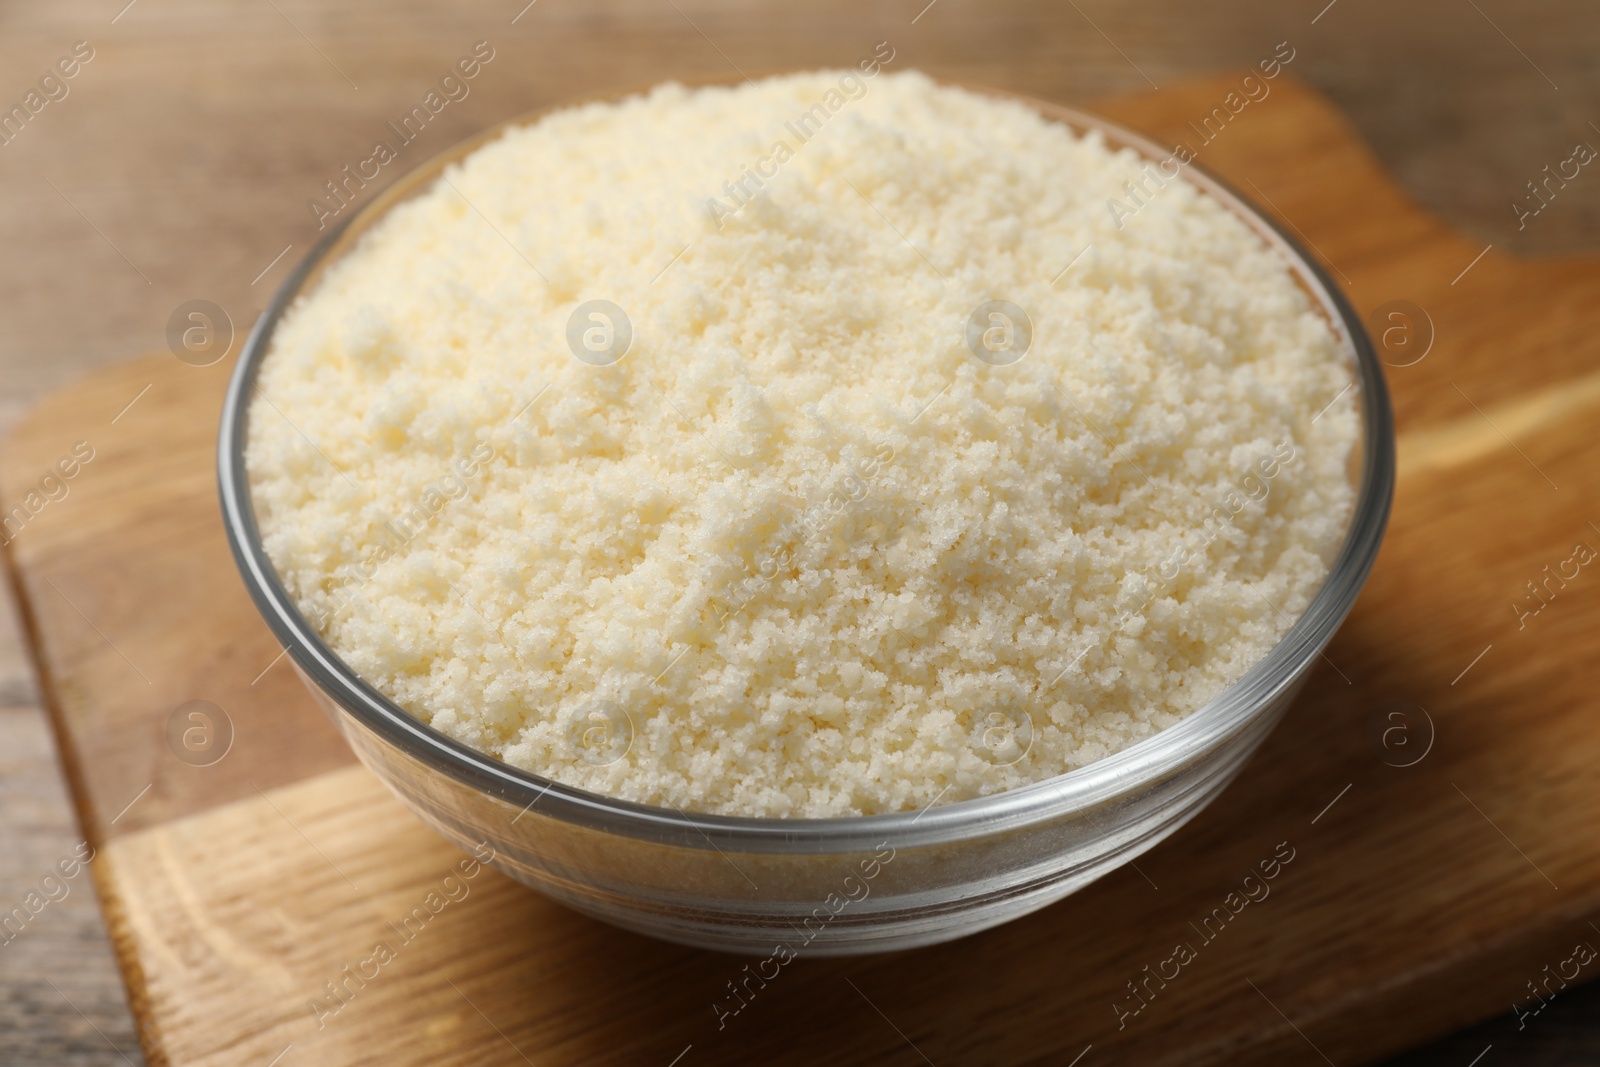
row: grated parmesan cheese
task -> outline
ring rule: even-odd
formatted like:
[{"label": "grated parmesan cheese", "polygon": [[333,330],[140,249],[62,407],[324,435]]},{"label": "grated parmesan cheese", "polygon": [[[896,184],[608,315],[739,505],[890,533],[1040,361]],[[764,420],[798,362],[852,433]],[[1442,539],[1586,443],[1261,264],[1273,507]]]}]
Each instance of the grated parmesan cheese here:
[{"label": "grated parmesan cheese", "polygon": [[1233,216],[1184,180],[1167,182],[1120,229],[1103,206],[1139,179],[1143,161],[1008,102],[863,65],[863,72],[798,74],[733,88],[660,87],[644,96],[556,112],[485,145],[373,227],[281,320],[251,409],[247,461],[266,549],[298,604],[350,666],[424,723],[518,767],[617,798],[704,812],[789,817],[884,813],[989,794],[1079,768],[1180,721],[1264,658],[1322,583],[1353,506],[1347,466],[1359,424],[1342,349],[1277,255]]}]

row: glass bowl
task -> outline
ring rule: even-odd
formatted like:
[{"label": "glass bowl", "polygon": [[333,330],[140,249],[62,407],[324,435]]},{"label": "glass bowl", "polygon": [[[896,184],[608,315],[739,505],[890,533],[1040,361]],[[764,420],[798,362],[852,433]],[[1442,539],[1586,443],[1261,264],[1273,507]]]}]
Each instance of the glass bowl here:
[{"label": "glass bowl", "polygon": [[[252,597],[311,691],[364,764],[431,827],[512,877],[581,912],[622,927],[679,943],[760,956],[856,954],[913,947],[964,936],[1049,905],[1151,848],[1191,819],[1228,784],[1282,715],[1351,607],[1374,561],[1387,519],[1394,481],[1394,426],[1380,367],[1356,314],[1325,273],[1290,238],[1227,186],[1190,163],[1182,175],[1236,214],[1280,255],[1347,351],[1362,425],[1350,471],[1357,494],[1348,527],[1328,577],[1303,614],[1263,661],[1205,706],[1150,738],[1070,773],[1007,792],[912,812],[865,817],[796,819],[695,815],[608,798],[525,772],[456,742],[415,719],[369,685],[331,651],[293,603],[261,545],[244,462],[248,406],[258,371],[283,311],[384,212],[432,182],[445,168],[509,127],[534,121],[542,111],[491,128],[411,171],[328,234],[286,280],[248,338],[232,378],[221,421],[218,463],[222,511],[233,554]],[[1170,154],[1152,142],[1088,113],[998,92],[1082,133],[1098,129],[1112,148],[1127,147],[1156,163]]]}]

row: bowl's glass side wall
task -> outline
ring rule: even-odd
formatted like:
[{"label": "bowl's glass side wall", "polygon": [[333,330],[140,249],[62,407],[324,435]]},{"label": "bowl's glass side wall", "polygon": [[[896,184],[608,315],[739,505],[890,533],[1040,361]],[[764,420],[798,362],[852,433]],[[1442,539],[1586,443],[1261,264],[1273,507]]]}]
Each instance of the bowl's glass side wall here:
[{"label": "bowl's glass side wall", "polygon": [[542,813],[537,802],[525,807],[446,776],[364,724],[302,673],[302,679],[361,759],[405,804],[456,845],[484,857],[492,849],[491,866],[571,907],[624,928],[697,947],[767,956],[784,947],[799,955],[843,955],[914,947],[964,936],[1050,904],[1141,854],[1182,826],[1230,782],[1286,709],[1306,677],[1301,675],[1243,727],[1167,775],[1139,784],[1108,804],[965,839],[907,844],[888,834],[880,844],[864,850],[731,851],[613,834]]}]

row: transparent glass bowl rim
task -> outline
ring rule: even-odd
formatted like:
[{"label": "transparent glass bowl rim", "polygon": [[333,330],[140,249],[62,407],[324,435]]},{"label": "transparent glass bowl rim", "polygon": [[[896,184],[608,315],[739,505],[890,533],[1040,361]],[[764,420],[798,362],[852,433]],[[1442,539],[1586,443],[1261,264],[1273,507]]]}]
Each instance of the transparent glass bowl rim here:
[{"label": "transparent glass bowl rim", "polygon": [[[612,834],[683,847],[766,853],[844,853],[870,850],[887,840],[905,848],[965,840],[1089,812],[1174,774],[1251,723],[1324,647],[1349,612],[1375,559],[1387,521],[1394,485],[1393,418],[1380,364],[1355,311],[1333,282],[1290,236],[1221,180],[1191,162],[1180,167],[1184,177],[1233,212],[1282,256],[1347,351],[1362,406],[1361,471],[1351,518],[1330,573],[1302,616],[1261,662],[1208,703],[1172,726],[1111,755],[1064,774],[1003,792],[915,811],[831,818],[782,818],[694,814],[607,797],[520,770],[443,735],[402,710],[343,663],[298,611],[262,547],[244,460],[249,400],[278,320],[326,267],[388,209],[432,183],[450,165],[507,130],[569,106],[634,95],[637,90],[553,104],[496,124],[417,166],[330,230],[287,277],[247,338],[230,381],[219,430],[218,479],[225,529],[237,564],[256,605],[302,672],[361,724],[437,772],[513,806]],[[1020,103],[1082,134],[1098,130],[1111,148],[1127,148],[1155,163],[1173,155],[1157,143],[1093,114],[1012,93],[958,83],[944,83]]]}]

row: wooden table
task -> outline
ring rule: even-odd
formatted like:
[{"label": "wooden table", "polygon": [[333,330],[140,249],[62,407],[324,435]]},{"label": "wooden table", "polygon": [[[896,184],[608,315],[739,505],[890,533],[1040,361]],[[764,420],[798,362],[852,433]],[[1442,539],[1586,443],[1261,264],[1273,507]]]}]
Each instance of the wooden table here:
[{"label": "wooden table", "polygon": [[[1583,103],[1597,99],[1600,20],[1574,0],[1511,4],[1282,4],[1083,3],[785,4],[662,2],[580,5],[569,0],[420,4],[213,3],[115,0],[0,10],[0,100],[15,101],[81,39],[94,49],[61,100],[50,103],[0,153],[0,283],[7,327],[0,334],[0,424],[7,424],[40,392],[88,368],[161,345],[168,314],[188,298],[220,302],[242,330],[317,230],[305,201],[475,40],[489,40],[503,59],[422,135],[417,158],[501,117],[572,95],[675,76],[690,78],[848,62],[878,40],[891,40],[905,66],[1071,102],[1252,62],[1286,39],[1298,53],[1291,72],[1330,93],[1418,200],[1495,246],[1539,253],[1593,246],[1600,231],[1600,180],[1576,180],[1520,231],[1509,204],[1528,179],[1567,156],[1576,139],[1600,140]],[[0,955],[0,1045],[15,1062],[112,1063],[138,1055],[90,894],[79,887]],[[19,900],[77,839],[21,649],[9,631],[0,637],[0,901]],[[1549,1062],[1561,1040],[1600,1045],[1600,1038],[1571,1038],[1560,1017],[1582,1015],[1598,998],[1568,995],[1517,1046],[1518,1063]],[[1464,1063],[1494,1037],[1472,1034],[1449,1053]]]}]

